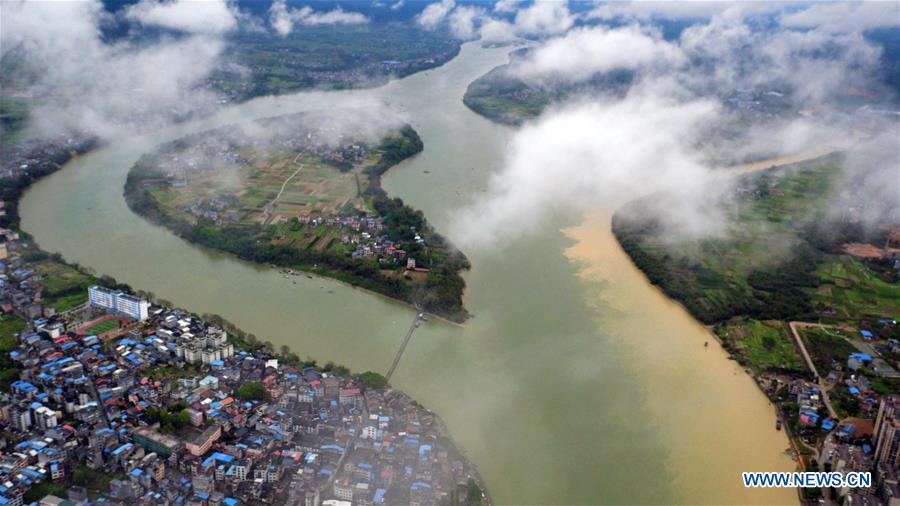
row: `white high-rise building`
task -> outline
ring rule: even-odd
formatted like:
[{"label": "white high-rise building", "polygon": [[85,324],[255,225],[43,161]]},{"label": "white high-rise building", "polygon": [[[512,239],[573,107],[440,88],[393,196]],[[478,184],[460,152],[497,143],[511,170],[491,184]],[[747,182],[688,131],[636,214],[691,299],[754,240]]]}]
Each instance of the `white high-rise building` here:
[{"label": "white high-rise building", "polygon": [[876,446],[874,455],[876,464],[882,464],[895,469],[900,469],[900,396],[885,396],[881,400],[874,428]]},{"label": "white high-rise building", "polygon": [[92,306],[98,307],[109,310],[115,310],[115,292],[109,289],[95,285],[89,288],[89,301]]},{"label": "white high-rise building", "polygon": [[91,305],[97,307],[116,313],[125,315],[138,320],[143,320],[148,317],[150,302],[127,294],[121,291],[116,291],[96,285],[89,288],[89,300]]},{"label": "white high-rise building", "polygon": [[34,410],[34,418],[37,426],[42,429],[48,429],[58,426],[56,412],[44,406],[40,406]]},{"label": "white high-rise building", "polygon": [[214,327],[209,327],[203,335],[195,336],[190,333],[186,333],[179,337],[176,349],[176,356],[183,359],[188,362],[199,362],[208,365],[215,361],[228,359],[234,355],[234,348],[232,344],[227,341],[227,334],[224,330]]}]

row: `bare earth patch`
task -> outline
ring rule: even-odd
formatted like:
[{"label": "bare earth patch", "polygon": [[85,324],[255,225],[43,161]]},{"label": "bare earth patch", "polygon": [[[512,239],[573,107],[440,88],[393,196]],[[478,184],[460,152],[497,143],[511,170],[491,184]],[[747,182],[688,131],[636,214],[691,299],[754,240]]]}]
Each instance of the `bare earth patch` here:
[{"label": "bare earth patch", "polygon": [[862,258],[882,258],[889,254],[896,253],[900,253],[900,248],[890,247],[881,248],[871,244],[861,243],[847,243],[842,246],[842,250],[846,253],[850,255]]}]

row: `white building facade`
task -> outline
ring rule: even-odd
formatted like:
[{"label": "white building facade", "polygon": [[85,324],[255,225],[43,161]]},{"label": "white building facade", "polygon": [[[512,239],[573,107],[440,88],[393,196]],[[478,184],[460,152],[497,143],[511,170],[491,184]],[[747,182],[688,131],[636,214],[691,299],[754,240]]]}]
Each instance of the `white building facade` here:
[{"label": "white building facade", "polygon": [[150,304],[149,301],[129,295],[121,291],[117,291],[96,285],[89,288],[89,301],[92,306],[97,307],[142,321],[148,317]]}]

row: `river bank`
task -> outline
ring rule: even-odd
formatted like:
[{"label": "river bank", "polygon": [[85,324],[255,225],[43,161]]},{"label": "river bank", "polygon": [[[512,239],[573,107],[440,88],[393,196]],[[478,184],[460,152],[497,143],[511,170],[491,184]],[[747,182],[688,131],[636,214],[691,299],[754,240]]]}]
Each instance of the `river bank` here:
[{"label": "river bank", "polygon": [[[446,425],[439,416],[412,399],[404,393],[389,386],[384,378],[375,373],[351,374],[346,368],[329,364],[323,367],[317,366],[314,360],[301,360],[296,354],[286,353],[276,354],[272,346],[262,342],[237,328],[233,324],[213,315],[203,318],[211,321],[199,322],[199,317],[195,315],[189,316],[181,310],[169,308],[157,305],[150,326],[147,322],[139,323],[128,320],[129,329],[134,330],[133,324],[143,326],[138,332],[148,334],[155,331],[154,325],[166,325],[165,318],[170,313],[174,314],[173,318],[197,318],[200,325],[204,327],[213,320],[222,328],[228,328],[228,342],[240,351],[252,353],[259,362],[271,367],[272,358],[276,365],[269,371],[276,371],[280,382],[285,373],[289,377],[297,377],[301,371],[305,380],[312,378],[321,380],[323,376],[322,372],[329,372],[327,381],[341,382],[344,388],[341,392],[341,406],[347,404],[346,395],[355,395],[353,402],[362,403],[360,391],[365,393],[365,412],[376,408],[378,414],[395,414],[390,409],[398,409],[398,416],[403,417],[399,426],[404,429],[410,425],[422,426],[422,432],[417,434],[425,437],[424,442],[430,443],[423,447],[437,456],[437,462],[444,471],[440,476],[435,476],[433,484],[426,483],[428,489],[445,490],[442,500],[448,500],[453,504],[491,504],[490,496],[478,471],[462,449],[456,445]],[[10,181],[3,179],[4,197],[4,208],[11,212],[5,223],[11,230],[3,229],[4,240],[4,254],[11,254],[3,264],[4,271],[4,279],[27,277],[22,279],[21,285],[31,291],[36,290],[37,295],[21,292],[14,294],[25,298],[29,296],[40,301],[45,313],[50,318],[40,320],[42,325],[54,325],[58,321],[70,324],[68,330],[74,333],[74,328],[87,328],[91,323],[86,324],[76,323],[94,317],[96,313],[87,317],[81,314],[92,311],[84,303],[67,314],[49,298],[41,298],[42,286],[55,286],[68,285],[74,273],[87,281],[74,288],[80,288],[79,296],[83,300],[87,298],[87,284],[103,283],[132,292],[132,287],[118,283],[114,280],[105,276],[96,277],[77,265],[70,264],[57,255],[51,255],[39,249],[37,245],[29,241],[26,234],[20,234],[25,237],[21,240],[18,233],[18,216],[16,212],[19,202],[19,197],[30,185],[59,170],[59,163],[46,170],[23,179],[17,177]],[[0,342],[4,349],[3,355],[0,359],[4,369],[0,383],[5,391],[9,391],[11,383],[15,380],[34,377],[35,373],[32,369],[24,373],[21,365],[10,360],[9,351],[34,344],[35,340],[20,340],[11,333],[32,329],[31,318],[25,313],[31,310],[31,306],[20,308],[17,304],[14,309],[16,316],[4,317],[3,335],[0,335]],[[25,487],[25,497],[30,501],[38,501],[50,492],[64,495],[66,486],[77,485],[89,485],[92,495],[105,496],[110,493],[108,481],[119,474],[97,474],[107,479],[98,479],[90,484],[69,479],[62,485],[56,479],[52,485],[49,481],[32,480]],[[161,366],[157,363],[155,368],[145,367],[143,371],[159,381],[171,382],[162,388],[175,390],[174,382],[184,376],[183,369],[193,370],[194,366],[181,363]],[[55,341],[57,346],[55,356],[59,356],[65,353],[81,356],[83,350],[79,348],[72,349],[71,346],[80,346],[81,340],[72,341],[64,335]],[[343,462],[348,454],[352,457],[367,450],[363,441],[358,447],[354,438],[347,442],[336,440],[347,449],[342,454],[339,462]],[[161,403],[151,405],[141,400],[141,410],[165,410],[166,403],[172,401],[153,397]],[[382,461],[377,463],[389,472],[394,472],[392,464],[397,456],[392,453]],[[77,158],[77,152],[65,152],[51,158],[60,163]],[[395,501],[404,494],[402,489],[386,487],[380,494],[392,495]],[[350,429],[349,433],[359,434],[367,423],[371,423],[367,417],[360,417],[358,426]],[[221,372],[215,368],[196,369],[197,374],[206,374],[206,378],[215,377]],[[129,433],[133,430],[138,432],[149,430],[144,424],[129,426]],[[328,451],[328,444],[316,449],[313,459]],[[304,487],[291,483],[291,501],[298,499],[292,495]],[[82,468],[84,461],[66,462],[67,466]],[[328,497],[332,494],[330,490],[331,480],[325,484],[324,496]],[[228,366],[239,366],[230,355],[222,363],[228,362]],[[220,420],[235,413],[227,413],[210,414]],[[428,454],[428,459],[423,459],[421,452],[415,460],[427,464],[432,454]],[[49,262],[57,267],[49,271],[40,267]],[[395,438],[400,436],[385,430],[385,437]],[[124,364],[124,359],[120,357],[119,367],[128,367],[134,364]],[[150,358],[154,361],[171,359],[171,356]],[[114,335],[101,334],[101,339],[114,339]],[[265,404],[256,404],[253,409],[258,410],[265,408]],[[390,410],[385,407],[382,399],[389,399]],[[332,411],[338,405],[336,401],[329,401]],[[266,393],[260,400],[266,401],[279,399],[270,399]],[[254,434],[254,437],[267,438],[267,434]],[[328,401],[319,399],[318,393],[315,400],[320,404]],[[417,497],[427,499],[429,495],[420,493]],[[31,278],[33,272],[41,272],[40,276]],[[324,413],[326,408],[323,404],[318,412]],[[337,419],[340,413],[332,412],[332,417]],[[320,381],[304,386],[311,388]],[[178,472],[178,469],[170,469],[169,474]],[[31,437],[40,437],[39,433],[34,432]],[[108,386],[108,377],[101,380]],[[306,463],[308,468],[313,461],[308,459]],[[247,356],[239,360],[246,364]],[[71,423],[62,418],[59,423]],[[111,333],[123,334],[122,329]],[[286,398],[284,404],[278,404],[283,408],[288,402]],[[137,353],[143,352],[140,348],[134,348]],[[307,447],[312,444],[308,441],[304,443]],[[428,476],[431,476],[431,470],[427,468]],[[104,410],[103,419],[108,421]],[[236,395],[240,396],[241,392],[238,388]],[[317,498],[320,490],[314,491]],[[409,408],[398,408],[398,406],[409,406]],[[291,476],[294,472],[289,472],[285,476]],[[266,379],[270,380],[275,376],[271,375]],[[284,415],[284,409],[277,412]],[[321,439],[314,439],[322,445]],[[298,462],[293,460],[287,466]],[[91,368],[93,372],[101,368]],[[134,343],[124,338],[123,345],[127,341]],[[306,490],[307,498],[311,492]],[[51,290],[45,290],[49,296]],[[150,357],[144,355],[144,361]],[[259,387],[263,383],[254,383]],[[140,359],[134,363],[141,364]],[[400,431],[401,436],[407,432]],[[138,289],[136,293],[144,293]],[[7,290],[4,295],[10,295]],[[336,471],[340,472],[340,465]],[[228,436],[234,438],[233,434]]]},{"label": "river bank", "polygon": [[[728,178],[767,170],[761,183],[745,177],[738,186],[745,195],[749,187],[757,189],[749,203],[736,199],[731,203],[740,219],[730,223],[729,235],[718,244],[714,238],[703,255],[685,253],[692,243],[665,237],[650,208],[640,208],[641,198],[621,206],[607,225],[634,266],[660,291],[697,319],[708,324],[705,329],[742,368],[774,406],[779,425],[789,437],[793,456],[801,469],[818,469],[820,455],[815,443],[824,440],[816,422],[799,421],[799,412],[803,409],[791,395],[798,389],[818,386],[825,404],[815,416],[829,422],[821,425],[825,435],[849,414],[839,415],[828,400],[828,386],[813,366],[796,327],[796,319],[813,321],[830,317],[852,322],[865,318],[884,318],[894,314],[878,302],[842,308],[838,300],[869,301],[867,287],[838,283],[827,276],[842,266],[839,243],[831,244],[816,225],[803,219],[816,215],[817,203],[846,196],[825,194],[841,160],[837,151],[851,147],[865,135],[854,135],[846,142],[798,154],[727,169]],[[781,254],[779,263],[750,262],[748,251],[757,251],[753,242],[743,235],[757,221],[773,223],[765,237],[755,238],[763,243],[795,233],[800,245]],[[821,496],[819,490],[798,490],[803,501],[812,501]],[[746,292],[738,291],[742,271],[751,288]],[[665,208],[667,204],[655,196],[652,207]],[[843,297],[833,291],[856,290],[855,295]],[[865,280],[879,277],[873,273],[865,273]],[[782,222],[792,224],[786,228],[775,226]],[[757,183],[770,190],[760,192]],[[800,208],[800,217],[790,214]],[[800,361],[800,351],[807,366]]]},{"label": "river bank", "polygon": [[[155,224],[163,226],[185,240],[251,262],[318,274],[385,295],[460,324],[469,315],[462,304],[463,280],[459,273],[470,267],[467,258],[431,227],[424,215],[383,191],[380,179],[387,170],[423,151],[422,140],[409,125],[380,132],[374,141],[351,137],[341,145],[329,146],[322,127],[305,126],[329,121],[301,114],[267,120],[268,130],[264,146],[248,137],[239,125],[194,135],[164,144],[142,157],[128,172],[123,195],[130,209]],[[301,155],[308,166],[291,190],[291,202],[279,207],[260,201],[260,195],[273,192],[286,166],[296,164]],[[195,159],[204,160],[207,142],[226,140],[227,148],[219,148],[208,165],[219,167],[213,170],[196,167]],[[278,192],[283,192],[286,183],[282,182]]]},{"label": "river bank", "polygon": [[[741,504],[791,504],[796,498],[780,489],[744,489],[739,479],[741,470],[791,470],[793,463],[782,454],[788,440],[776,430],[766,402],[749,379],[721,350],[702,349],[707,335],[675,305],[651,289],[608,234],[604,246],[610,264],[627,276],[616,283],[581,276],[583,265],[566,254],[574,242],[559,229],[571,227],[571,217],[559,217],[529,236],[498,250],[466,251],[473,268],[466,273],[466,303],[475,316],[460,328],[428,320],[416,332],[390,382],[441,415],[455,439],[479,469],[497,504],[700,503]],[[387,370],[412,316],[410,309],[326,278],[285,277],[271,267],[254,265],[192,245],[131,213],[121,195],[128,168],[152,146],[212,126],[208,121],[121,142],[83,157],[30,189],[23,201],[23,225],[46,248],[199,313],[220,313],[240,327],[304,355],[337,360],[354,370]],[[392,169],[384,180],[385,190],[424,212],[439,231],[448,229],[455,211],[484,189],[491,175],[500,169],[512,130],[494,124],[468,110],[460,101],[469,82],[506,60],[507,48],[487,49],[468,43],[457,58],[440,67],[373,90],[333,94],[341,99],[377,100],[403,112],[424,141],[425,151]],[[261,99],[231,109],[214,120],[220,124],[299,110],[328,98],[317,94]]]}]

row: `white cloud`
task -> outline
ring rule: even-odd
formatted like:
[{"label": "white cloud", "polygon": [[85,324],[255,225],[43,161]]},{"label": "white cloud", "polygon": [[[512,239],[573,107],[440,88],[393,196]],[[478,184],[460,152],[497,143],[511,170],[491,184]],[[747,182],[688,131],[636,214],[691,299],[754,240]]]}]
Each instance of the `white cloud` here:
[{"label": "white cloud", "polygon": [[482,22],[480,29],[480,34],[483,41],[490,42],[506,42],[511,41],[517,38],[516,31],[514,25],[505,21],[488,18]]},{"label": "white cloud", "polygon": [[456,5],[454,0],[442,0],[439,2],[432,3],[426,6],[420,14],[416,16],[416,22],[421,26],[427,29],[435,29],[441,24],[450,12]]},{"label": "white cloud", "polygon": [[676,19],[707,19],[726,10],[738,9],[747,12],[756,12],[773,11],[783,8],[783,3],[770,1],[744,2],[734,1],[688,1],[674,0],[652,1],[624,1],[612,1],[598,2],[595,8],[588,12],[585,17],[589,19],[596,19],[609,20],[622,18],[647,20],[653,18]]},{"label": "white cloud", "polygon": [[676,67],[685,63],[686,58],[678,46],[665,41],[658,35],[635,26],[611,29],[603,27],[581,28],[570,31],[564,36],[551,39],[531,52],[527,58],[517,64],[512,70],[517,76],[530,81],[539,81],[551,79],[557,82],[579,82],[589,79],[597,73],[620,69],[636,69],[652,65]]},{"label": "white cloud", "polygon": [[296,24],[307,26],[353,24],[361,24],[366,23],[370,20],[361,13],[345,11],[340,7],[324,12],[318,12],[307,6],[296,9],[289,8],[283,0],[278,0],[271,5],[269,12],[269,21],[274,30],[280,35],[285,36],[292,32]]},{"label": "white cloud", "polygon": [[545,36],[563,33],[574,25],[576,17],[570,13],[566,1],[540,1],[522,9],[516,10],[522,0],[499,0],[494,7],[495,12],[516,12],[514,23],[491,17],[484,8],[476,6],[457,6],[454,0],[443,0],[428,5],[416,18],[418,24],[428,29],[435,29],[447,21],[454,36],[461,39],[468,40],[481,36],[485,41],[509,41],[518,36]]},{"label": "white cloud", "polygon": [[867,29],[900,25],[900,3],[893,1],[855,1],[853,2],[830,2],[813,5],[806,9],[796,12],[783,14],[780,18],[781,25],[789,27],[816,28],[833,32],[841,32],[862,31]]},{"label": "white cloud", "polygon": [[516,11],[515,24],[518,32],[531,35],[549,35],[562,33],[572,27],[576,18],[570,13],[566,2],[560,1],[539,1],[526,8]]},{"label": "white cloud", "polygon": [[291,33],[293,29],[294,23],[290,12],[286,4],[283,0],[275,1],[270,7],[269,12],[269,21],[274,30],[280,35],[285,36]]},{"label": "white cloud", "polygon": [[405,5],[405,1],[403,0],[398,0],[397,2],[393,3],[390,7],[390,9],[395,11],[400,9]]},{"label": "white cloud", "polygon": [[[713,14],[708,22],[687,27],[676,41],[664,41],[657,32],[636,25],[614,28],[599,26],[575,29],[562,36],[546,40],[509,68],[519,78],[580,85],[599,73],[619,68],[637,69],[636,79],[623,99],[601,99],[588,95],[590,88],[555,106],[516,132],[509,146],[502,169],[491,180],[487,193],[459,212],[450,237],[462,246],[483,247],[514,239],[560,211],[584,212],[601,204],[612,208],[639,195],[666,190],[685,195],[664,210],[667,225],[675,224],[697,235],[725,232],[720,211],[699,204],[713,198],[728,198],[728,185],[718,177],[715,166],[761,156],[776,156],[820,149],[845,142],[855,117],[834,108],[850,88],[873,89],[881,52],[856,30],[836,31],[830,25],[798,30],[771,25],[761,28],[745,20],[746,8],[729,8]],[[744,113],[740,106],[726,106],[740,92],[742,102],[760,95],[780,97],[772,103],[783,115],[772,118],[762,112]],[[814,111],[810,119],[796,113]],[[896,157],[892,175],[896,182]]]},{"label": "white cloud", "polygon": [[464,40],[469,40],[477,37],[478,33],[476,26],[485,15],[485,11],[479,7],[461,6],[454,9],[449,16],[449,23],[452,35],[457,38]]},{"label": "white cloud", "polygon": [[345,11],[339,7],[326,12],[315,12],[310,7],[305,7],[300,10],[300,23],[307,26],[320,25],[360,24],[368,23],[369,19],[362,13]]},{"label": "white cloud", "polygon": [[693,146],[701,126],[716,116],[718,107],[711,101],[680,103],[655,95],[633,95],[622,101],[578,104],[549,114],[536,123],[524,126],[515,136],[508,150],[503,169],[490,180],[487,197],[462,210],[450,234],[453,240],[465,248],[501,243],[536,228],[556,211],[579,211],[605,202],[611,205],[621,204],[623,199],[647,191],[677,188],[690,190],[706,180],[707,169],[698,161]]},{"label": "white cloud", "polygon": [[519,5],[525,0],[498,0],[494,5],[493,11],[497,12],[501,12],[505,13],[514,12],[518,9]]},{"label": "white cloud", "polygon": [[900,6],[899,2],[874,0],[826,1],[815,0],[805,3],[775,0],[767,0],[751,2],[737,1],[690,1],[674,0],[648,1],[615,0],[599,2],[584,18],[605,20],[622,19],[633,19],[648,20],[653,18],[670,19],[697,19],[704,20],[728,11],[740,12],[742,16],[786,11],[779,16],[782,27],[819,28],[835,32],[859,31],[873,28],[900,25]]},{"label": "white cloud", "polygon": [[537,46],[524,58],[511,67],[516,76],[536,84],[585,82],[599,73],[617,69],[639,70],[658,85],[668,85],[690,94],[708,96],[739,89],[769,88],[789,93],[794,104],[815,104],[835,98],[847,89],[869,84],[879,64],[880,48],[871,44],[859,33],[834,33],[823,27],[805,30],[779,29],[754,30],[744,19],[742,9],[728,9],[715,15],[706,23],[693,25],[683,30],[679,39],[666,42],[656,30],[636,24],[615,28],[600,26],[576,28],[561,36],[550,39]]},{"label": "white cloud", "polygon": [[681,33],[680,47],[697,64],[693,72],[681,74],[681,80],[699,93],[740,88],[775,87],[791,93],[793,102],[801,106],[811,106],[828,102],[852,86],[868,82],[878,64],[881,49],[870,44],[858,33],[840,34],[817,28],[803,31],[781,29],[754,31],[738,16],[727,12],[713,17],[708,24],[691,26]]},{"label": "white cloud", "polygon": [[[103,39],[99,26],[112,20],[99,0],[85,0],[76,2],[21,1],[3,3],[3,30],[0,34],[0,49],[22,51],[27,64],[33,66],[39,78],[33,85],[32,92],[39,96],[53,95],[53,101],[44,101],[32,111],[33,127],[43,133],[52,133],[74,129],[92,132],[105,137],[125,134],[133,124],[145,126],[170,120],[175,114],[186,114],[215,105],[215,95],[198,88],[216,65],[224,45],[220,36],[201,30],[198,34],[177,38],[165,37],[155,42],[138,45],[126,40],[109,43]],[[194,22],[185,22],[180,29],[191,30]]]},{"label": "white cloud", "polygon": [[235,13],[230,7],[225,0],[173,0],[169,1],[147,0],[142,0],[126,9],[126,17],[146,25],[156,26],[191,33],[218,34],[233,30],[237,25]]}]

